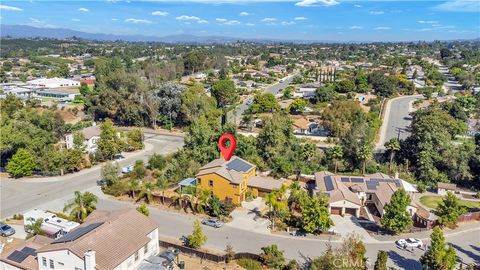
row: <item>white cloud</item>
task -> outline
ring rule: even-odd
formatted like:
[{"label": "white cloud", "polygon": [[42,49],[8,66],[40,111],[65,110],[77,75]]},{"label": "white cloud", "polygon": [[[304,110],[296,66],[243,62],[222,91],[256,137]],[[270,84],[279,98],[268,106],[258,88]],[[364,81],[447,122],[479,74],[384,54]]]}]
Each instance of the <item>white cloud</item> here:
[{"label": "white cloud", "polygon": [[17,7],[5,5],[0,5],[0,10],[13,11],[23,11],[23,9]]},{"label": "white cloud", "polygon": [[78,8],[78,11],[83,12],[89,12],[89,9],[85,8],[81,7],[83,8]]},{"label": "white cloud", "polygon": [[349,29],[354,30],[362,29],[365,27],[355,25],[354,26],[350,26]]},{"label": "white cloud", "polygon": [[282,20],[281,25],[287,26],[295,24],[295,22],[293,21],[283,21]]},{"label": "white cloud", "polygon": [[390,30],[391,28],[392,27],[388,27],[380,26],[373,29],[378,30]]},{"label": "white cloud", "polygon": [[197,21],[202,20],[198,17],[196,16],[180,15],[182,16],[177,16],[176,18],[177,20],[186,21]]},{"label": "white cloud", "polygon": [[384,11],[370,11],[369,14],[374,15],[380,15],[384,14]]},{"label": "white cloud", "polygon": [[419,22],[417,23],[424,24],[438,24],[438,21],[428,20],[430,21],[420,20],[416,22]]},{"label": "white cloud", "polygon": [[223,18],[216,18],[215,20],[218,22],[224,22],[229,21],[227,19]]},{"label": "white cloud", "polygon": [[363,7],[362,6],[358,4],[354,4],[353,6],[357,8]]},{"label": "white cloud", "polygon": [[80,21],[80,19],[74,18],[72,18],[71,21],[78,22]]},{"label": "white cloud", "polygon": [[150,21],[145,19],[141,19],[127,18],[129,19],[125,19],[125,22],[129,23],[138,24],[149,24],[153,22]]},{"label": "white cloud", "polygon": [[293,19],[299,21],[302,20],[307,20],[308,18],[302,16],[300,17],[296,17]]},{"label": "white cloud", "polygon": [[236,20],[230,20],[224,23],[226,25],[240,25],[241,23],[240,21]]},{"label": "white cloud", "polygon": [[202,24],[208,24],[208,21],[203,19],[201,19],[197,21],[197,23]]},{"label": "white cloud", "polygon": [[434,9],[442,11],[461,12],[479,12],[480,10],[480,1],[474,0],[451,0],[440,4],[434,7]]},{"label": "white cloud", "polygon": [[118,21],[118,19],[117,18],[113,18],[110,20],[114,21]]},{"label": "white cloud", "polygon": [[274,18],[273,18],[268,17],[264,18],[260,21],[265,22],[273,22],[277,20],[278,19]]},{"label": "white cloud", "polygon": [[240,12],[240,14],[238,15],[243,16],[249,16],[250,14],[249,13],[244,11],[245,12]]},{"label": "white cloud", "polygon": [[255,24],[251,23],[247,23],[244,25],[249,26],[255,26]]},{"label": "white cloud", "polygon": [[297,3],[294,5],[303,7],[320,6],[331,6],[339,4],[339,2],[335,0],[303,0]]},{"label": "white cloud", "polygon": [[151,13],[151,15],[158,16],[166,16],[170,13],[163,11],[155,11]]},{"label": "white cloud", "polygon": [[30,20],[30,22],[25,25],[27,25],[36,27],[47,28],[57,28],[58,26],[51,24],[47,23],[47,21],[45,20],[41,20],[34,18],[29,18]]}]

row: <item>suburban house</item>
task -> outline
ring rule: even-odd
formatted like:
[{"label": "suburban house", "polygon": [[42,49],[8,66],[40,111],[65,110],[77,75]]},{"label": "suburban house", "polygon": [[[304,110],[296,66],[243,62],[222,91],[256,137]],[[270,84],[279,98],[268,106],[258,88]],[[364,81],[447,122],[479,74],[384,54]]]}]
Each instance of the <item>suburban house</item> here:
[{"label": "suburban house", "polygon": [[[97,142],[100,138],[101,130],[99,126],[95,125],[93,125],[93,126],[85,128],[80,131],[82,133],[85,140],[83,144],[84,145],[85,149],[88,153],[92,153],[96,152],[97,148]],[[67,149],[70,149],[74,147],[74,134],[72,133],[68,133],[70,134],[65,135],[65,145]]]},{"label": "suburban house", "polygon": [[312,99],[316,97],[316,89],[318,88],[312,87],[302,87],[293,93],[293,97],[295,98]]},{"label": "suburban house", "polygon": [[[380,218],[383,214],[385,205],[389,203],[392,195],[398,189],[403,188],[411,195],[417,191],[411,184],[401,179],[393,178],[385,174],[379,173],[363,176],[347,176],[337,175],[327,171],[316,172],[313,180],[307,181],[306,186],[314,193],[321,193],[325,195],[329,198],[328,207],[330,213],[341,215],[349,214],[358,217],[360,216],[360,209],[368,204],[373,204],[378,211]],[[417,206],[412,203],[408,208],[409,213],[413,216],[417,210]]]},{"label": "suburban house", "polygon": [[103,211],[95,211],[86,219],[84,223],[64,236],[57,239],[53,239],[42,236],[35,236],[20,244],[15,248],[0,255],[0,269],[70,269],[74,270],[127,269],[135,269],[146,259],[153,255],[157,255],[159,251],[158,232],[158,225],[151,219],[133,209],[109,212]]},{"label": "suburban house", "polygon": [[280,188],[285,181],[256,176],[256,166],[236,156],[234,156],[228,161],[226,161],[222,158],[214,160],[200,168],[200,169],[196,176],[197,183],[196,184],[198,189],[208,189],[221,200],[231,200],[233,203],[238,204],[245,200],[245,195],[248,189],[250,190],[254,196],[262,197],[271,191]]},{"label": "suburban house", "polygon": [[457,192],[457,188],[456,184],[450,183],[444,183],[441,182],[437,183],[437,194],[442,195],[446,195],[448,191],[455,193]]},{"label": "suburban house", "polygon": [[43,210],[37,209],[33,209],[23,214],[24,226],[33,224],[40,219],[42,219],[41,230],[49,236],[53,238],[57,238],[62,236],[66,234],[74,229],[80,225],[79,223],[61,218],[57,217],[57,215]]}]

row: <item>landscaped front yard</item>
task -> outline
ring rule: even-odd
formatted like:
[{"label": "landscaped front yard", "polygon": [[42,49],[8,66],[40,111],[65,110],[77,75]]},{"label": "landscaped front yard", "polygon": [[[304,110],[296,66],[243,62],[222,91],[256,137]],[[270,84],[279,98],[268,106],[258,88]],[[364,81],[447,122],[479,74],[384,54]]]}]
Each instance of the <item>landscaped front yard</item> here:
[{"label": "landscaped front yard", "polygon": [[[436,208],[438,204],[444,198],[440,196],[422,196],[421,198],[420,196],[420,201],[424,206],[435,209]],[[465,206],[469,208],[480,208],[480,202],[476,201],[472,201],[460,200],[460,203]]]}]

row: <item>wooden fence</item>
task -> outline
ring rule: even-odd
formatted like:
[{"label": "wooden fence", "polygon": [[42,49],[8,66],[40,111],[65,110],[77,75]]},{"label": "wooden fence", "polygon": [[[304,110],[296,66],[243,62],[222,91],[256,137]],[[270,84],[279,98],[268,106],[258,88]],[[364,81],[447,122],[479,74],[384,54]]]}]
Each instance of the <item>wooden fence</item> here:
[{"label": "wooden fence", "polygon": [[[224,263],[226,259],[226,255],[222,255],[210,253],[208,251],[195,249],[181,245],[173,243],[163,240],[159,240],[160,247],[166,248],[177,249],[181,252],[189,256],[196,257],[207,260],[217,263]],[[246,252],[242,252],[240,253],[235,253],[234,259],[246,258],[255,260],[260,261],[260,255]]]}]

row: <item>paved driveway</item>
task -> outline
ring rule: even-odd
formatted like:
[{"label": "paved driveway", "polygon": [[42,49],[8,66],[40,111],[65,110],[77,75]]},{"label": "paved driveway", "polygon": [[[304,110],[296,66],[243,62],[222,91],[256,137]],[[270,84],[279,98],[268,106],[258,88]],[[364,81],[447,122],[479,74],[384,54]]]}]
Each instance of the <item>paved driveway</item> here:
[{"label": "paved driveway", "polygon": [[333,221],[335,225],[331,229],[338,233],[343,237],[347,236],[350,233],[355,233],[361,236],[364,241],[370,242],[377,242],[377,240],[370,236],[366,230],[360,225],[357,218],[353,216],[347,215],[343,217],[339,215],[332,215],[330,216]]},{"label": "paved driveway", "polygon": [[257,198],[250,202],[242,202],[242,207],[237,208],[230,214],[233,219],[231,222],[226,224],[226,226],[249,231],[266,234],[270,234],[270,230],[268,227],[271,222],[267,219],[259,217],[260,213],[267,207],[263,202],[261,198]]}]

